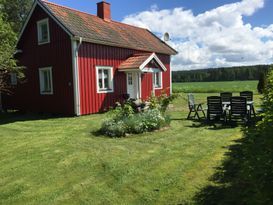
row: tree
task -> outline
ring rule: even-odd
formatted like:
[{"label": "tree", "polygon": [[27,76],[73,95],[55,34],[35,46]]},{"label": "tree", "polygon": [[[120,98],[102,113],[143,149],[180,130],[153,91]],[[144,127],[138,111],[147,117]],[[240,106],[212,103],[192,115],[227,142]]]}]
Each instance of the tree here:
[{"label": "tree", "polygon": [[2,17],[4,21],[9,22],[10,25],[14,32],[18,34],[28,14],[30,9],[33,2],[33,0],[0,0],[0,12],[3,16]]},{"label": "tree", "polygon": [[258,92],[261,94],[263,94],[266,84],[266,75],[263,71],[262,73],[260,73],[259,81],[257,87]]},{"label": "tree", "polygon": [[[9,93],[10,91],[10,87],[8,79],[11,72],[12,73],[16,73],[19,79],[20,79],[24,77],[23,75],[22,68],[21,68],[16,65],[16,61],[13,57],[13,56],[15,52],[15,48],[16,40],[17,40],[16,35],[13,31],[10,25],[3,20],[2,16],[0,16],[0,97],[2,92],[3,93]],[[1,96],[0,98],[0,110],[2,110],[1,102]]]}]

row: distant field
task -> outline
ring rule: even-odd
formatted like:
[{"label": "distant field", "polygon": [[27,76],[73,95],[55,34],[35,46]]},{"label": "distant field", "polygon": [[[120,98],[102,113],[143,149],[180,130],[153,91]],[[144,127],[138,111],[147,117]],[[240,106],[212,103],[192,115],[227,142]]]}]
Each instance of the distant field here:
[{"label": "distant field", "polygon": [[238,92],[248,90],[252,91],[257,94],[257,87],[258,81],[226,81],[224,82],[198,82],[178,83],[173,83],[173,92],[176,93],[211,93],[228,92],[226,91],[234,92]]}]

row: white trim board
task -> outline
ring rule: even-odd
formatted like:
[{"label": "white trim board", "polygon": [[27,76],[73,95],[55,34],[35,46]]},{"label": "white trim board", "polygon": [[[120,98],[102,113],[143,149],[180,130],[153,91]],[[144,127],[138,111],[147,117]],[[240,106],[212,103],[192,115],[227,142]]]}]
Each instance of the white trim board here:
[{"label": "white trim board", "polygon": [[[102,93],[113,93],[114,91],[114,80],[113,67],[109,66],[96,66],[96,79],[97,93],[101,94]],[[110,75],[109,84],[110,90],[100,90],[99,85],[99,80],[98,76],[99,70],[100,69],[110,70]]]},{"label": "white trim board", "polygon": [[72,40],[71,38],[71,42],[72,60],[72,68],[73,80],[73,84],[74,102],[74,113],[76,116],[80,116],[81,115],[80,102],[80,92],[79,79],[78,62],[78,44],[76,40]]},{"label": "white trim board", "polygon": [[[52,67],[42,67],[44,68],[39,68],[39,77],[40,91],[40,95],[53,95],[54,93],[53,82],[53,78]],[[51,91],[49,92],[42,92],[42,88],[44,85],[43,86],[44,80],[42,74],[43,71],[49,71],[50,77],[50,85]]]},{"label": "white trim board", "polygon": [[155,59],[155,60],[164,71],[167,71],[167,68],[165,66],[157,56],[154,52],[152,55],[151,53],[151,57],[150,55],[140,66],[139,69],[142,70],[143,70],[148,63],[153,59]]},{"label": "white trim board", "polygon": [[[43,19],[42,19],[38,21],[37,22],[37,39],[38,45],[41,45],[50,43],[50,34],[49,23],[49,19],[47,18]],[[41,40],[42,38],[42,34],[41,25],[44,23],[46,23],[47,27],[47,33],[48,37],[47,41],[42,42]]]}]

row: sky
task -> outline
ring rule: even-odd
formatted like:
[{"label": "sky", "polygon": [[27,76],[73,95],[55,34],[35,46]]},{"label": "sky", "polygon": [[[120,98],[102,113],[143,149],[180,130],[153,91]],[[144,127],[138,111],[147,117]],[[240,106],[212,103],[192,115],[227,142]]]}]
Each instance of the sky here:
[{"label": "sky", "polygon": [[[198,69],[214,67],[224,67],[244,65],[265,64],[273,63],[273,0],[140,0],[136,1],[124,0],[107,0],[111,5],[112,19],[148,29],[155,33],[158,37],[162,38],[165,32],[169,33],[171,40],[167,42],[180,53],[172,58],[172,66],[173,70],[183,70]],[[100,1],[90,0],[48,0],[58,4],[63,5],[96,15],[96,3]]]}]

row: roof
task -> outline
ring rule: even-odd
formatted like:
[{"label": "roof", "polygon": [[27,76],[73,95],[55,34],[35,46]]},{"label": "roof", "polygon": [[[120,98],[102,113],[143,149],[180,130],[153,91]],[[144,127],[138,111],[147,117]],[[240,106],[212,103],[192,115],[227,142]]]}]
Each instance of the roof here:
[{"label": "roof", "polygon": [[154,59],[155,61],[163,71],[165,71],[167,70],[163,63],[160,60],[155,53],[142,53],[140,54],[136,54],[129,58],[123,62],[122,62],[118,68],[120,70],[124,71],[134,69],[145,70],[145,67]]},{"label": "roof", "polygon": [[153,52],[171,55],[177,54],[177,52],[163,41],[157,37],[152,33],[149,30],[129,25],[111,20],[110,21],[106,21],[96,16],[52,3],[47,1],[38,1],[39,5],[44,6],[72,35],[76,37],[82,37],[84,41],[99,44],[107,45],[117,47],[128,48],[143,51]]}]

